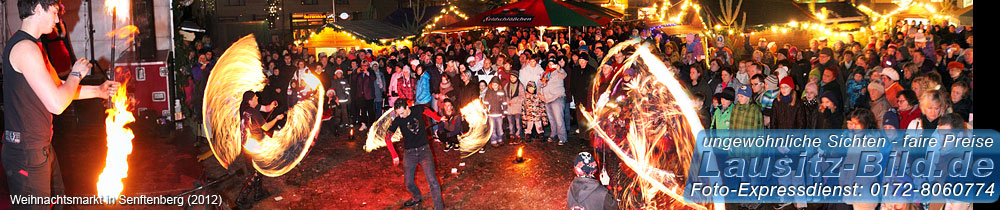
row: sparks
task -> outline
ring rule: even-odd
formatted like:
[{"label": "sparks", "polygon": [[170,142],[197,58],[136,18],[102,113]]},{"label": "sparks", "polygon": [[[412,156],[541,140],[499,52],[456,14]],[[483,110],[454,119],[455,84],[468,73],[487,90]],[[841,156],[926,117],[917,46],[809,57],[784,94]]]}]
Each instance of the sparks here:
[{"label": "sparks", "polygon": [[[458,136],[459,142],[459,151],[464,152],[463,158],[469,157],[483,147],[489,139],[493,128],[487,122],[487,114],[483,105],[480,100],[476,99],[460,109],[460,113],[462,113],[463,119],[470,125],[469,131]],[[374,122],[368,132],[366,142],[363,148],[366,152],[370,152],[382,147],[386,147],[385,138],[386,135],[392,135],[391,142],[397,142],[403,137],[399,132],[389,133],[388,129],[393,119],[397,117],[394,111],[386,110],[379,119]]]},{"label": "sparks", "polygon": [[124,187],[122,179],[127,177],[128,166],[127,157],[132,151],[132,141],[134,135],[131,129],[125,126],[135,121],[134,117],[128,109],[130,105],[127,102],[128,98],[126,90],[126,85],[123,83],[114,95],[110,99],[113,103],[113,107],[105,111],[108,115],[106,119],[107,145],[108,148],[105,167],[103,171],[99,176],[99,180],[97,184],[98,195],[102,197],[116,197],[120,194]]},{"label": "sparks", "polygon": [[236,42],[222,54],[208,79],[203,106],[203,128],[214,155],[221,165],[227,168],[245,148],[250,153],[254,168],[265,176],[274,177],[283,175],[295,167],[306,155],[318,133],[322,115],[318,107],[323,107],[323,94],[320,90],[324,89],[315,75],[305,75],[303,79],[304,89],[299,92],[300,99],[294,102],[285,114],[286,125],[272,135],[259,140],[252,139],[243,144],[240,136],[243,132],[240,128],[239,105],[243,92],[248,90],[259,91],[263,89],[265,82],[257,44],[253,35],[247,35]]},{"label": "sparks", "polygon": [[[622,185],[627,188],[640,190],[637,194],[625,189],[621,199],[628,201],[625,205],[630,206],[635,204],[630,201],[641,201],[646,207],[675,209],[680,208],[689,208],[702,210],[713,209],[725,209],[721,201],[712,206],[686,202],[681,194],[694,147],[694,135],[703,129],[691,102],[684,89],[664,64],[643,45],[637,45],[639,41],[631,40],[619,44],[612,48],[608,54],[612,55],[632,46],[635,50],[626,60],[622,69],[633,68],[636,73],[629,82],[623,81],[623,71],[619,70],[610,81],[600,81],[615,84],[622,81],[622,86],[628,92],[611,94],[616,85],[609,85],[607,89],[601,89],[596,77],[592,94],[597,101],[589,110],[583,110],[584,116],[592,125],[596,135],[622,160],[630,174],[637,176]],[[607,62],[610,56],[602,61],[602,65]]]},{"label": "sparks", "polygon": [[130,0],[105,0],[104,4],[105,6],[105,11],[110,15],[116,16],[118,21],[124,21],[128,19],[130,14],[131,8],[130,9],[131,4]]}]

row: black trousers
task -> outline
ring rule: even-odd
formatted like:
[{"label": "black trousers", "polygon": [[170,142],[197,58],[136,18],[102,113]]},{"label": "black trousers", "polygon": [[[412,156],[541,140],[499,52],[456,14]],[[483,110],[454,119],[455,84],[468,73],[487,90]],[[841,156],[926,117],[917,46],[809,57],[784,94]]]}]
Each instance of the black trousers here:
[{"label": "black trousers", "polygon": [[367,100],[361,99],[360,103],[354,103],[358,108],[359,113],[357,118],[361,122],[366,124],[366,126],[370,126],[375,121],[377,116],[374,116],[374,105],[372,100]]},{"label": "black trousers", "polygon": [[[50,145],[42,148],[34,149],[19,149],[4,145],[0,154],[7,179],[10,196],[27,196],[46,197],[56,195],[65,195],[65,189],[57,157]],[[49,209],[50,205],[13,205],[13,209]],[[57,205],[52,207],[56,209],[61,209],[62,205]]]},{"label": "black trousers", "polygon": [[351,121],[354,125],[356,125],[360,126],[362,122],[364,122],[361,118],[361,111],[363,106],[364,108],[364,104],[369,104],[371,103],[365,101],[365,99],[361,98],[352,98],[351,101],[350,105],[347,105],[348,112],[349,111],[350,111],[347,117],[350,117]]}]

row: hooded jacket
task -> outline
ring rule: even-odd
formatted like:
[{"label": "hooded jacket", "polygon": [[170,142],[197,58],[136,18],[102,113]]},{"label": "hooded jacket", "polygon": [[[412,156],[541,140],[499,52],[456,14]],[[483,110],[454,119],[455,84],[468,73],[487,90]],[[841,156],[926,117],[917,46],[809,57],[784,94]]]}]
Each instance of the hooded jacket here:
[{"label": "hooded jacket", "polygon": [[519,82],[514,83],[507,83],[505,88],[503,88],[509,99],[507,108],[508,114],[514,115],[518,114],[522,114],[522,109],[525,98],[526,93],[525,88],[526,87]]},{"label": "hooded jacket", "polygon": [[550,103],[556,100],[557,98],[565,96],[565,91],[564,80],[567,76],[567,73],[561,68],[548,72],[541,76],[544,78],[548,78],[548,82],[543,84],[541,90],[543,100],[547,103]]},{"label": "hooded jacket", "polygon": [[[884,95],[883,96],[873,101],[868,102],[870,103],[871,110],[874,115],[875,119],[882,119],[885,113],[891,109],[893,109],[892,108]],[[883,124],[881,120],[877,120],[877,125],[881,128]]]},{"label": "hooded jacket", "polygon": [[[507,107],[508,103],[508,97],[502,88],[498,88],[497,90],[493,90],[492,88],[488,88],[484,97],[483,103],[487,109],[488,116],[493,117],[500,117],[506,114]],[[496,85],[496,82],[492,83]]]},{"label": "hooded jacket", "polygon": [[415,89],[416,104],[430,104],[432,99],[430,83],[431,76],[428,72],[424,72],[424,74],[420,75],[417,81],[417,85]]},{"label": "hooded jacket", "polygon": [[576,177],[573,181],[568,191],[567,202],[567,209],[574,209],[596,210],[607,209],[617,209],[615,205],[616,202],[613,196],[608,192],[607,188],[603,187],[597,179],[582,177]]}]

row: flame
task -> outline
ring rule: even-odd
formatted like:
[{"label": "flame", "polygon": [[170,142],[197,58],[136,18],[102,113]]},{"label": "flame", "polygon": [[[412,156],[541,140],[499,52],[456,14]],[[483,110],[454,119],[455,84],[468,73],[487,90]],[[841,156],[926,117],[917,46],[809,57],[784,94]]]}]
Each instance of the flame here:
[{"label": "flame", "polygon": [[[624,85],[627,90],[627,97],[613,97],[609,94],[613,89],[601,90],[596,76],[592,93],[598,101],[589,110],[583,110],[584,116],[593,126],[595,133],[621,160],[633,173],[634,177],[625,187],[639,189],[639,193],[632,193],[627,190],[623,191],[622,200],[640,199],[647,205],[671,209],[681,208],[703,210],[711,209],[720,210],[724,209],[723,201],[718,201],[713,204],[699,204],[686,202],[682,196],[684,179],[691,161],[690,155],[694,149],[694,135],[703,129],[690,100],[683,88],[663,62],[650,52],[647,46],[641,45],[626,59],[624,68],[635,68],[637,75]],[[608,54],[616,54],[624,48],[640,43],[634,39],[619,44],[611,49]],[[622,71],[618,71],[610,82],[618,82]],[[609,57],[603,59],[602,64],[608,61]]]},{"label": "flame", "polygon": [[[489,139],[492,128],[487,121],[487,114],[483,105],[480,100],[476,99],[459,110],[470,127],[469,131],[458,136],[459,142],[459,150],[466,154],[462,158],[469,157],[483,147]],[[385,139],[385,135],[392,135],[391,142],[398,142],[401,138],[400,132],[389,133],[388,129],[392,121],[397,116],[393,110],[386,110],[379,119],[374,122],[368,132],[365,146],[363,147],[366,152],[370,152],[382,147],[386,146]]]},{"label": "flame", "polygon": [[137,27],[133,25],[126,25],[126,26],[110,31],[106,34],[106,36],[120,39],[126,39],[126,44],[131,42],[135,40],[134,39],[135,35],[139,33],[139,31]]},{"label": "flame", "polygon": [[517,157],[520,158],[522,157],[522,153],[523,147],[522,145],[518,150],[517,153]]},{"label": "flame", "polygon": [[[485,145],[489,139],[493,129],[491,124],[488,121],[486,110],[482,102],[478,98],[460,109],[460,112],[470,127],[469,132],[459,135],[460,145],[460,151],[468,153],[463,158],[471,156]],[[503,128],[494,128],[498,130]]]},{"label": "flame", "polygon": [[134,135],[131,129],[124,126],[135,121],[134,115],[128,111],[129,105],[127,102],[126,87],[123,83],[111,99],[114,105],[111,109],[105,110],[108,115],[106,119],[107,144],[108,149],[105,168],[100,175],[97,184],[98,196],[104,196],[117,197],[123,189],[124,185],[121,180],[127,176],[128,166],[127,157],[132,151],[132,140]]},{"label": "flame", "polygon": [[256,140],[248,137],[248,139],[246,143],[245,142],[244,147],[249,153],[256,154],[260,153],[261,149],[261,147],[260,143]]},{"label": "flame", "polygon": [[[202,114],[202,127],[214,155],[221,165],[226,168],[246,149],[251,156],[254,169],[266,176],[271,177],[281,176],[297,166],[308,152],[319,132],[324,94],[320,91],[301,91],[297,101],[291,102],[292,106],[284,113],[288,123],[270,136],[255,140],[259,146],[249,145],[241,139],[239,109],[239,99],[246,90],[259,91],[263,89],[266,79],[262,71],[259,49],[253,34],[244,37],[235,42],[221,55],[208,79],[206,86]],[[314,89],[323,90],[322,84],[317,84]]]},{"label": "flame", "polygon": [[105,0],[104,4],[105,6],[105,10],[107,14],[117,16],[117,19],[123,21],[128,19],[130,11],[131,2],[128,0]]},{"label": "flame", "polygon": [[314,90],[318,88],[322,84],[320,80],[315,74],[307,73],[302,78],[306,85],[306,87],[311,88],[309,89]]}]

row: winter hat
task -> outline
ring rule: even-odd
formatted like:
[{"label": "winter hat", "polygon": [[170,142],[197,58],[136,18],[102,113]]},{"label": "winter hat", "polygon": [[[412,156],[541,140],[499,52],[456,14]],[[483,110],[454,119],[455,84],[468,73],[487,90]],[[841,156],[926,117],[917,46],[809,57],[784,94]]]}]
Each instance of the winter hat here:
[{"label": "winter hat", "polygon": [[821,79],[821,75],[822,75],[821,71],[817,68],[812,70],[811,70],[808,75],[809,79],[813,78],[814,77],[818,79]]},{"label": "winter hat", "polygon": [[894,43],[888,45],[888,49],[897,49],[897,45]]},{"label": "winter hat", "polygon": [[880,92],[885,93],[885,87],[881,82],[876,80],[870,83],[869,84],[867,88],[871,89],[872,88],[873,88],[880,91]]},{"label": "winter hat", "polygon": [[789,70],[787,66],[784,66],[780,67],[775,70],[777,73],[777,78],[780,80],[788,76],[788,72]]},{"label": "winter hat", "polygon": [[722,98],[730,101],[734,101],[735,99],[735,90],[731,87],[726,87],[722,92]]},{"label": "winter hat", "polygon": [[772,74],[765,78],[765,85],[766,90],[773,90],[778,88],[778,78],[777,74]]},{"label": "winter hat", "polygon": [[594,173],[597,169],[597,164],[592,155],[588,152],[580,152],[576,157],[574,161],[574,170],[577,176],[582,177],[593,177]]},{"label": "winter hat", "polygon": [[826,98],[831,101],[834,105],[838,105],[839,103],[838,97],[836,97],[834,93],[831,91],[824,91],[821,98]]},{"label": "winter hat", "polygon": [[633,68],[629,68],[624,71],[625,74],[631,76],[635,76],[635,70]]},{"label": "winter hat", "polygon": [[780,85],[788,85],[790,87],[795,88],[795,85],[793,79],[790,77],[785,77],[780,81],[779,86],[780,88]]},{"label": "winter hat", "polygon": [[891,68],[884,68],[881,73],[884,76],[886,76],[895,81],[899,80],[899,75],[897,71],[895,69]]},{"label": "winter hat", "polygon": [[[797,47],[793,47],[795,46],[791,47],[790,47],[788,51],[789,52],[789,56],[794,55],[798,53],[798,51]],[[789,60],[793,60],[795,59],[791,59]]]},{"label": "winter hat", "polygon": [[926,42],[927,40],[925,36],[921,33],[917,33],[915,36],[915,37],[914,41],[917,42]]},{"label": "winter hat", "polygon": [[739,93],[737,94],[747,97],[752,97],[752,90],[748,85],[744,85],[742,86],[741,86],[737,92]]},{"label": "winter hat", "polygon": [[833,55],[833,50],[830,48],[826,47],[820,50],[820,54],[824,54],[832,57]]},{"label": "winter hat", "polygon": [[890,125],[897,129],[900,129],[900,125],[898,116],[895,110],[894,109],[890,109],[890,110],[885,112],[883,116],[882,123],[883,126],[888,125]]},{"label": "winter hat", "polygon": [[952,61],[948,63],[947,68],[949,70],[954,68],[965,69],[964,64],[961,63],[956,61]]}]

